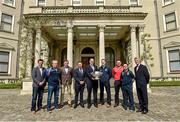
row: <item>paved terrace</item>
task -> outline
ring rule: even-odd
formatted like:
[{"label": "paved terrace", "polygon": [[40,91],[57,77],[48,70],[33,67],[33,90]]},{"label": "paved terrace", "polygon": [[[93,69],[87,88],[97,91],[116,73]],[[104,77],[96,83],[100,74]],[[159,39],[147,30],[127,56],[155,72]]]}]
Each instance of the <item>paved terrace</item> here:
[{"label": "paved terrace", "polygon": [[[119,120],[144,121],[150,121],[157,120],[155,121],[165,120],[176,121],[180,120],[180,87],[159,87],[157,88],[152,88],[152,92],[149,96],[149,112],[147,115],[143,115],[140,113],[132,112],[123,110],[121,106],[114,108],[112,105],[110,108],[106,108],[106,106],[100,106],[98,109],[92,106],[91,109],[83,108],[79,107],[76,109],[71,109],[67,106],[62,109],[57,111],[53,110],[52,113],[50,113],[46,112],[46,109],[40,111],[35,114],[30,113],[31,99],[31,95],[27,95],[23,96],[20,95],[20,90],[0,90],[0,121],[34,121],[53,121],[51,120],[58,121],[56,120],[63,121],[67,120],[76,121],[92,121],[90,120],[101,121],[105,120],[108,121],[112,120],[116,121]],[[45,93],[43,103],[43,105],[46,105],[47,97],[47,93]],[[135,95],[135,102],[137,102],[137,98]],[[122,100],[122,96],[120,93],[120,97]],[[114,91],[113,88],[112,91]],[[86,96],[86,91],[85,94]]]}]

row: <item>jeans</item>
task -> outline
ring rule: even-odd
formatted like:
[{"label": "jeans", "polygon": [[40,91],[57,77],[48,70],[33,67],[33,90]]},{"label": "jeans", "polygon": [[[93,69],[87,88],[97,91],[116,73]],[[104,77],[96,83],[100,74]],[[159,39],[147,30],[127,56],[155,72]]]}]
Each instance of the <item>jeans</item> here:
[{"label": "jeans", "polygon": [[[38,110],[39,109],[43,108],[42,107],[42,102],[43,96],[44,88],[40,87],[33,87],[32,101],[31,107],[31,111],[35,111],[36,109],[36,101],[37,103]],[[38,102],[37,100],[38,97]]]},{"label": "jeans", "polygon": [[59,86],[54,86],[48,85],[48,92],[47,105],[47,110],[50,111],[51,109],[51,103],[52,95],[54,92],[54,103],[55,109],[58,109],[58,105],[59,95]]}]

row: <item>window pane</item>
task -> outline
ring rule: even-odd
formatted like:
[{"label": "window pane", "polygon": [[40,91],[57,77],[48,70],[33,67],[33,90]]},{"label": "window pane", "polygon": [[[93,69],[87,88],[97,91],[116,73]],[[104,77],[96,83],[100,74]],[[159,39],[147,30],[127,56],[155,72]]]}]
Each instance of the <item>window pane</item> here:
[{"label": "window pane", "polygon": [[12,25],[11,24],[3,23],[2,21],[1,26],[1,30],[7,31],[11,32],[11,29]]},{"label": "window pane", "polygon": [[177,28],[176,23],[177,22],[173,22],[166,24],[167,31],[168,30],[172,30]]},{"label": "window pane", "polygon": [[6,64],[0,63],[0,72],[3,73],[1,72],[5,73],[8,73],[8,64]]},{"label": "window pane", "polygon": [[45,6],[45,0],[38,0],[38,5],[41,6]]},{"label": "window pane", "polygon": [[9,62],[9,52],[0,52],[0,62]]},{"label": "window pane", "polygon": [[171,61],[180,60],[179,53],[180,53],[179,50],[175,50],[173,51],[169,51],[169,60]]},{"label": "window pane", "polygon": [[130,0],[130,4],[133,5],[138,5],[138,0]]},{"label": "window pane", "polygon": [[96,5],[104,5],[104,0],[96,0]]},{"label": "window pane", "polygon": [[12,23],[12,16],[10,15],[2,14],[2,21],[8,23]]},{"label": "window pane", "polygon": [[4,0],[4,3],[12,6],[14,5],[14,0]]},{"label": "window pane", "polygon": [[166,5],[172,3],[174,1],[172,0],[164,0],[164,4]]},{"label": "window pane", "polygon": [[175,15],[175,13],[170,13],[172,14],[165,15],[166,21],[166,22],[175,21],[176,20]]},{"label": "window pane", "polygon": [[171,71],[173,71],[180,70],[180,61],[176,62],[170,62],[170,67]]},{"label": "window pane", "polygon": [[80,0],[73,0],[73,5],[76,6],[81,5]]}]

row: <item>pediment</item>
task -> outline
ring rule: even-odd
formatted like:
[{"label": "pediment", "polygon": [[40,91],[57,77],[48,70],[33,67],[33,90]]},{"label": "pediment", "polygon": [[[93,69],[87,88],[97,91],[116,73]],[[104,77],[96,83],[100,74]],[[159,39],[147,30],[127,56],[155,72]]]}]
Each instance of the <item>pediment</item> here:
[{"label": "pediment", "polygon": [[164,48],[168,48],[180,46],[180,42],[176,42],[172,41],[173,42],[167,43],[168,44],[164,45]]},{"label": "pediment", "polygon": [[0,43],[0,48],[3,49],[14,50],[14,47],[6,43]]}]

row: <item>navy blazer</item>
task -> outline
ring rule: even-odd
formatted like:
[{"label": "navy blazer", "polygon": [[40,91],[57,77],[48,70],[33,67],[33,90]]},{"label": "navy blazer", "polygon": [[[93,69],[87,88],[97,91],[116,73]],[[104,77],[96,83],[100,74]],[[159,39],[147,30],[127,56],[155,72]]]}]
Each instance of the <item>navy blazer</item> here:
[{"label": "navy blazer", "polygon": [[107,81],[105,82],[109,81],[112,76],[111,68],[109,66],[105,66],[103,69],[102,65],[99,70],[103,73],[100,79],[101,82],[104,82]]},{"label": "navy blazer", "polygon": [[45,76],[46,78],[45,73],[45,69],[46,68],[42,67],[42,76],[41,74],[38,66],[36,67],[32,70],[33,87],[39,87],[39,83],[42,82],[44,82],[44,86],[45,84]]},{"label": "navy blazer", "polygon": [[[86,68],[85,73],[86,71],[87,79],[86,77],[87,83],[89,81],[93,81],[92,77],[93,79],[93,77],[91,73],[93,72],[93,70],[89,64]],[[95,64],[94,67],[94,71],[98,71],[98,68]]]},{"label": "navy blazer", "polygon": [[140,65],[137,71],[136,72],[137,65],[134,69],[135,75],[136,84],[138,88],[143,85],[147,85],[149,83],[150,77],[147,67],[144,65],[140,64]]},{"label": "navy blazer", "polygon": [[83,72],[82,74],[79,70],[79,68],[75,68],[77,69],[74,69],[74,75],[75,83],[76,83],[80,85],[80,81],[85,81],[86,80],[85,71],[83,68]]}]

